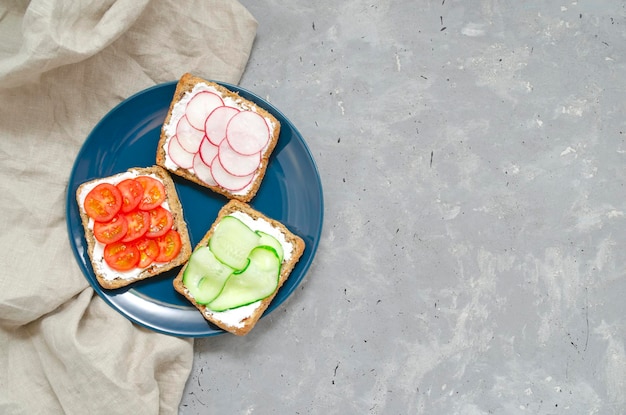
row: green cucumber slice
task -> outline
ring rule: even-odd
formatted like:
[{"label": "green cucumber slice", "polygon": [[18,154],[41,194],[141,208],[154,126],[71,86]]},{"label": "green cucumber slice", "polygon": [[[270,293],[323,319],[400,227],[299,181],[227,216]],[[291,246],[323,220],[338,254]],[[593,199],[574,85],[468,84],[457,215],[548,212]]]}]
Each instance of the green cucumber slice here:
[{"label": "green cucumber slice", "polygon": [[258,246],[251,251],[249,257],[249,264],[244,270],[233,273],[226,282],[220,294],[206,306],[210,309],[217,312],[240,307],[264,299],[273,293],[277,289],[281,263],[275,250],[268,246]]},{"label": "green cucumber slice", "polygon": [[260,241],[259,239],[258,245],[264,245],[269,246],[275,249],[281,263],[282,263],[284,256],[284,251],[282,246],[278,240],[273,236],[260,230],[255,232],[260,236]]},{"label": "green cucumber slice", "polygon": [[248,257],[252,249],[257,246],[260,237],[246,225],[238,219],[232,216],[225,216],[220,222],[215,229],[213,234],[209,241],[209,247],[216,257],[223,263],[237,270],[243,270],[248,265]]},{"label": "green cucumber slice", "polygon": [[183,284],[188,290],[198,304],[207,304],[216,298],[222,290],[227,279],[235,270],[224,264],[217,259],[211,251],[209,247],[200,247],[193,252],[185,269],[182,280]]}]

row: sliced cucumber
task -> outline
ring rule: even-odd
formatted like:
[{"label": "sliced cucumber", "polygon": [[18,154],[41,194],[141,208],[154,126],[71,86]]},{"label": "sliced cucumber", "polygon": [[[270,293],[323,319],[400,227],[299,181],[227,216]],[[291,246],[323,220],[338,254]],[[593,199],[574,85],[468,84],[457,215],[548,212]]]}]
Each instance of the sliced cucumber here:
[{"label": "sliced cucumber", "polygon": [[242,270],[248,265],[248,257],[252,249],[257,246],[260,236],[253,231],[246,225],[238,219],[232,216],[226,216],[219,223],[209,241],[209,247],[216,257],[223,263],[237,270]]},{"label": "sliced cucumber", "polygon": [[226,282],[220,294],[212,301],[208,304],[208,308],[214,311],[223,311],[239,307],[264,299],[273,293],[277,289],[281,263],[275,250],[268,246],[258,246],[251,251],[249,255],[249,264],[244,270],[233,273]]},{"label": "sliced cucumber", "polygon": [[235,270],[224,264],[217,259],[211,251],[209,247],[200,247],[193,252],[183,274],[183,283],[198,304],[207,304],[216,298],[222,290],[225,283],[228,278]]},{"label": "sliced cucumber", "polygon": [[260,236],[260,241],[259,239],[258,245],[264,245],[269,246],[275,249],[281,263],[282,263],[284,256],[284,251],[282,246],[278,240],[273,236],[260,230],[255,232]]}]

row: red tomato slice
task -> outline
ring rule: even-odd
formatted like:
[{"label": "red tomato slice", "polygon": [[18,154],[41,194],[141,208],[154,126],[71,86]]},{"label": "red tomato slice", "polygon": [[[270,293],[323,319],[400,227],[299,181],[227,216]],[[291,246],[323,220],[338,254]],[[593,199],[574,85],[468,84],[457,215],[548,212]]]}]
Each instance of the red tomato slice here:
[{"label": "red tomato slice", "polygon": [[146,237],[151,238],[155,238],[163,235],[172,228],[173,224],[173,217],[171,212],[161,206],[158,206],[148,212],[150,216],[150,226],[148,232],[146,233]]},{"label": "red tomato slice", "polygon": [[143,197],[143,188],[141,184],[137,181],[133,179],[126,179],[116,185],[122,196],[123,200],[121,208],[122,212],[126,213],[132,211],[138,206],[141,201]]},{"label": "red tomato slice", "polygon": [[84,202],[84,209],[88,216],[98,222],[109,222],[119,211],[122,204],[122,197],[120,192],[114,185],[107,183],[100,183],[91,190],[87,195]]},{"label": "red tomato slice", "polygon": [[166,234],[162,236],[157,238],[156,241],[159,246],[159,254],[155,260],[155,261],[160,262],[169,262],[178,255],[181,249],[182,245],[181,241],[180,236],[176,230],[170,229]]},{"label": "red tomato slice", "polygon": [[129,270],[135,267],[138,263],[140,259],[140,252],[134,244],[130,244],[119,241],[105,246],[104,251],[104,260],[110,267],[116,270],[123,271]]},{"label": "red tomato slice", "polygon": [[145,268],[149,266],[156,259],[159,254],[159,247],[156,241],[152,239],[140,238],[134,242],[135,246],[136,246],[140,253],[140,259],[136,267]]},{"label": "red tomato slice", "polygon": [[139,182],[143,188],[143,197],[139,205],[139,209],[148,211],[160,205],[166,200],[166,193],[165,188],[162,182],[150,176],[138,176],[135,180]]},{"label": "red tomato slice", "polygon": [[128,229],[126,235],[122,240],[124,242],[130,242],[135,240],[145,235],[149,229],[150,223],[150,216],[148,212],[139,210],[134,211],[129,213],[124,214],[128,224]]},{"label": "red tomato slice", "polygon": [[125,217],[121,214],[118,214],[108,222],[94,222],[93,231],[95,238],[100,242],[104,244],[109,244],[120,240],[125,237],[128,229],[128,225]]}]

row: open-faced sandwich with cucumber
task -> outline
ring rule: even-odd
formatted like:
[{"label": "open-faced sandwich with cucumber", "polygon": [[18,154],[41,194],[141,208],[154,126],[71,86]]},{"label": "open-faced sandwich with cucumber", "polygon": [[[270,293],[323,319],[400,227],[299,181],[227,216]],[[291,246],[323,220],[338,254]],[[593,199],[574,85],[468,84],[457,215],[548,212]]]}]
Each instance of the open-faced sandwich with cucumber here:
[{"label": "open-faced sandwich with cucumber", "polygon": [[245,335],[253,328],[268,306],[299,260],[305,248],[305,242],[279,222],[264,215],[243,202],[231,199],[219,212],[217,218],[202,240],[198,243],[188,261],[174,280],[174,288],[196,306],[205,319],[225,330],[237,335]]},{"label": "open-faced sandwich with cucumber", "polygon": [[76,197],[87,243],[87,249],[94,273],[98,282],[103,288],[112,289],[123,287],[137,281],[155,276],[185,263],[191,254],[191,245],[181,205],[173,182],[167,171],[157,166],[145,168],[131,168],[125,172],[83,183],[77,188]]}]

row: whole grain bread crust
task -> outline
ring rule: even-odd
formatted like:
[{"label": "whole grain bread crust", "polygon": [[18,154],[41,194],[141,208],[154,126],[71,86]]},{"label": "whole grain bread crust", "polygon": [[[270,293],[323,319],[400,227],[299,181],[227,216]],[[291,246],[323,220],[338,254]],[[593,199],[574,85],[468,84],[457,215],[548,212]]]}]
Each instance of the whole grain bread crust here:
[{"label": "whole grain bread crust", "polygon": [[196,245],[195,249],[203,246],[207,246],[208,242],[221,219],[230,214],[237,211],[245,213],[255,219],[262,218],[283,234],[286,240],[293,248],[291,258],[282,262],[278,286],[274,292],[268,297],[262,300],[252,315],[244,319],[241,327],[225,324],[218,319],[213,317],[213,313],[205,306],[197,303],[194,298],[185,287],[182,281],[183,275],[186,265],[180,270],[173,283],[175,290],[186,297],[201,313],[204,318],[210,322],[227,331],[239,336],[246,335],[254,327],[274,298],[280,288],[288,278],[290,274],[304,252],[305,244],[303,240],[298,236],[292,233],[286,226],[279,222],[266,216],[255,210],[247,204],[236,200],[231,200],[220,210],[216,219],[201,241]]},{"label": "whole grain bread crust", "polygon": [[[271,154],[276,146],[280,133],[280,122],[269,112],[255,103],[242,97],[237,93],[226,88],[218,84],[193,75],[189,73],[185,73],[178,82],[164,122],[157,148],[156,160],[156,164],[168,170],[172,173],[191,181],[201,186],[206,187],[228,198],[248,202],[255,196],[259,189],[267,168]],[[244,194],[237,194],[219,186],[210,185],[200,179],[192,172],[188,170],[180,168],[174,169],[168,169],[165,164],[166,158],[166,145],[168,138],[165,131],[165,126],[169,124],[171,119],[174,106],[198,83],[204,83],[215,88],[225,97],[229,97],[235,100],[243,109],[255,111],[271,122],[273,126],[273,133],[267,146],[261,155],[261,159],[257,174],[248,191]]]},{"label": "whole grain bread crust", "polygon": [[87,242],[87,249],[94,273],[98,282],[103,288],[110,289],[121,288],[137,281],[153,277],[185,263],[191,255],[191,245],[187,226],[183,216],[183,210],[172,179],[167,171],[158,166],[143,168],[132,168],[126,171],[142,175],[155,175],[162,181],[166,190],[167,202],[173,217],[173,229],[177,230],[180,236],[182,245],[180,253],[171,261],[167,263],[154,263],[139,274],[134,278],[121,278],[107,279],[99,270],[95,263],[102,262],[103,258],[94,258],[94,248],[98,243],[92,231],[89,227],[89,219],[80,200],[80,195],[83,189],[91,184],[104,182],[111,183],[116,183],[120,181],[121,173],[109,177],[92,180],[84,183],[79,186],[76,193],[76,199],[78,204],[81,221],[85,231],[85,238]]}]

